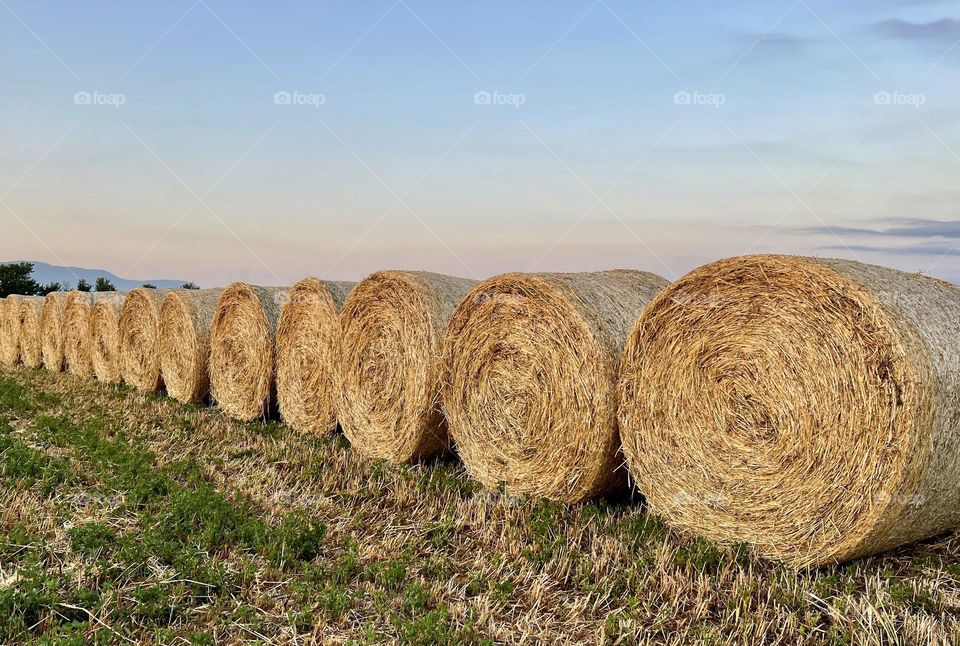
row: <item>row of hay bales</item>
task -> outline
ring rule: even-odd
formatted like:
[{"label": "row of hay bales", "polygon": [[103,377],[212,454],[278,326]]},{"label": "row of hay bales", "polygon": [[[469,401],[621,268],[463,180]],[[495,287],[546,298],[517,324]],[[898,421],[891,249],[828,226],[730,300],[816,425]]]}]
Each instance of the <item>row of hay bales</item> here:
[{"label": "row of hay bales", "polygon": [[327,435],[340,425],[355,450],[401,464],[456,449],[470,474],[487,487],[574,503],[625,488],[631,477],[653,510],[673,525],[720,542],[747,542],[762,554],[801,566],[836,562],[888,549],[957,527],[960,518],[960,290],[934,278],[846,261],[778,256],[744,256],[700,267],[673,284],[654,274],[629,270],[573,274],[506,274],[480,282],[423,272],[381,271],[355,285],[308,278],[287,289],[234,284],[223,290],[134,290],[127,295],[51,294],[44,299],[8,297],[1,312],[0,359],[132,385],[142,391],[165,390],[182,402],[213,400],[227,415],[253,421],[276,411],[297,431]]}]

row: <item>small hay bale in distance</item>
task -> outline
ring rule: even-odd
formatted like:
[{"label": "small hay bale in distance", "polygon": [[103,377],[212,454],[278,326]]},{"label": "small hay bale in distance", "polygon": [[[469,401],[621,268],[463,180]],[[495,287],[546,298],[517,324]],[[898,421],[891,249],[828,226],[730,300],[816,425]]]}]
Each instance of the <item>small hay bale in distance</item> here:
[{"label": "small hay bale in distance", "polygon": [[162,378],[168,394],[183,403],[195,403],[204,399],[209,392],[210,327],[215,313],[218,300],[223,290],[217,289],[194,290],[180,289],[167,294],[161,307],[159,329],[159,347]]},{"label": "small hay bale in distance", "polygon": [[481,282],[465,297],[450,322],[445,353],[444,403],[451,434],[468,472],[488,489],[503,485],[510,494],[527,494],[573,504],[626,487],[627,477],[619,451],[620,443],[616,417],[618,364],[627,333],[651,299],[669,283],[653,273],[629,270],[566,274],[505,274]]},{"label": "small hay bale in distance", "polygon": [[89,337],[89,313],[93,300],[93,295],[88,292],[73,291],[68,293],[64,308],[64,358],[66,371],[77,376],[88,377],[93,375],[90,353]]},{"label": "small hay bale in distance", "polygon": [[850,261],[763,255],[726,259],[691,271],[653,301],[629,336],[622,363],[620,422],[625,453],[633,476],[652,509],[671,524],[721,543],[748,543],[760,554],[801,567],[841,562],[934,535],[960,525],[960,289],[935,278]]},{"label": "small hay bale in distance", "polygon": [[20,360],[20,323],[19,312],[22,296],[10,294],[0,301],[0,362],[7,366],[15,366]]},{"label": "small hay bale in distance", "polygon": [[252,286],[244,283],[233,283],[221,293],[211,326],[210,337],[210,392],[218,406],[228,415],[240,421],[253,421],[268,416],[273,410],[275,403],[275,336],[281,307],[289,292],[289,288]]},{"label": "small hay bale in distance", "polygon": [[66,301],[68,296],[68,292],[51,292],[45,296],[41,312],[40,327],[41,349],[44,367],[50,372],[63,372],[65,360],[64,347],[64,322]]},{"label": "small hay bale in distance", "polygon": [[322,435],[334,432],[338,426],[335,410],[336,394],[336,373],[339,368],[341,335],[339,313],[345,299],[356,283],[325,281],[310,276],[294,284],[281,310],[276,336],[276,367],[277,395],[280,413],[285,422],[297,431]]},{"label": "small hay bale in distance", "polygon": [[163,299],[168,291],[150,288],[136,288],[127,294],[122,307],[119,322],[119,332],[120,370],[124,382],[142,392],[149,393],[159,391],[163,385],[161,376],[158,339],[159,329],[159,314]]},{"label": "small hay bale in distance", "polygon": [[420,460],[449,450],[450,441],[440,404],[440,380],[443,372],[442,351],[447,324],[457,304],[476,281],[427,272],[380,271],[369,276],[359,283],[346,299],[341,311],[342,347],[339,373],[337,413],[345,434],[355,448],[365,455],[398,463]]},{"label": "small hay bale in distance", "polygon": [[42,357],[40,333],[40,319],[44,298],[36,296],[23,297],[20,302],[19,313],[19,329],[20,361],[26,368],[39,368],[42,363]]},{"label": "small hay bale in distance", "polygon": [[122,377],[120,365],[120,345],[119,322],[122,308],[127,293],[115,292],[97,292],[94,302],[90,310],[90,324],[89,328],[91,363],[93,372],[97,379],[106,383],[120,384]]}]

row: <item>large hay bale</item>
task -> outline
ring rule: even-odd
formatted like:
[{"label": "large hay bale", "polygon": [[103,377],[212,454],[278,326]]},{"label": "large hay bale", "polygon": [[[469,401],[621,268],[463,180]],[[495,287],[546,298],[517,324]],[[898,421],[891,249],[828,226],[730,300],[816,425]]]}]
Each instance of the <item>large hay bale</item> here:
[{"label": "large hay bale", "polygon": [[40,329],[43,364],[48,371],[55,372],[63,372],[65,359],[64,350],[64,317],[66,301],[68,293],[64,292],[51,292],[45,296],[41,312]]},{"label": "large hay bale", "polygon": [[625,487],[627,479],[619,451],[620,443],[616,419],[618,363],[626,336],[645,306],[668,283],[663,277],[641,271],[617,270],[578,274],[505,274],[479,283],[461,303],[449,324],[445,354],[448,372],[444,388],[444,404],[452,436],[469,473],[489,489],[503,485],[510,494],[530,494],[571,504]]},{"label": "large hay bale", "polygon": [[9,295],[0,301],[0,362],[7,366],[14,366],[20,361],[20,327],[19,308],[23,297],[18,295]]},{"label": "large hay bale", "polygon": [[622,367],[620,419],[625,451],[634,478],[653,509],[672,524],[720,542],[752,543],[759,553],[800,566],[838,562],[930,536],[960,525],[960,289],[950,284],[924,276],[849,261],[779,256],[748,256],[716,262],[690,272],[653,301],[629,336]]},{"label": "large hay bale", "polygon": [[126,294],[119,292],[98,292],[90,311],[90,327],[89,325],[91,363],[94,374],[99,381],[116,384],[121,382],[119,321]]},{"label": "large hay bale", "polygon": [[219,289],[177,290],[171,292],[164,298],[160,313],[159,334],[159,347],[162,378],[169,395],[184,403],[196,403],[207,397],[209,389],[210,328],[215,313],[218,300],[223,290]]},{"label": "large hay bale", "polygon": [[170,290],[161,290],[149,288],[137,288],[128,293],[122,307],[119,323],[120,370],[124,381],[142,392],[155,392],[161,389],[163,385],[160,367],[158,338],[159,324],[159,312],[163,299]]},{"label": "large hay bale", "polygon": [[230,416],[242,421],[252,421],[269,415],[275,407],[275,335],[281,307],[289,292],[289,288],[252,286],[244,283],[232,283],[220,296],[211,326],[210,386],[211,394],[221,409]]},{"label": "large hay bale", "polygon": [[21,300],[19,310],[19,330],[20,360],[25,367],[34,368],[40,367],[42,363],[42,357],[40,331],[40,320],[44,298],[35,296],[27,296]]},{"label": "large hay bale", "polygon": [[324,281],[310,277],[295,283],[281,310],[276,337],[276,367],[277,393],[280,414],[291,427],[299,431],[323,435],[336,431],[337,421],[335,412],[336,392],[336,372],[339,366],[341,336],[339,311],[355,283]]},{"label": "large hay bale", "polygon": [[440,404],[440,381],[443,371],[442,350],[447,324],[457,304],[476,281],[426,272],[382,271],[370,275],[358,284],[346,299],[341,311],[342,347],[338,384],[337,412],[341,426],[353,446],[366,455],[399,463],[423,459],[449,450],[450,441]]},{"label": "large hay bale", "polygon": [[89,311],[93,301],[93,295],[88,292],[73,291],[68,294],[64,308],[64,357],[66,370],[70,373],[79,376],[88,377],[93,375],[90,352],[89,317]]}]

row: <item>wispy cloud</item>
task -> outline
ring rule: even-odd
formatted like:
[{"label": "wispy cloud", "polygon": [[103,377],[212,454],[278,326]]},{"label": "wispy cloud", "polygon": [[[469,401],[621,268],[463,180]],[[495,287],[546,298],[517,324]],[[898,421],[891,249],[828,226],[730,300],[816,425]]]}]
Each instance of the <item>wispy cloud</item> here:
[{"label": "wispy cloud", "polygon": [[870,237],[894,237],[915,239],[920,238],[960,238],[960,221],[946,221],[916,218],[890,218],[873,221],[889,223],[886,227],[871,226],[853,227],[849,226],[815,227],[796,228],[794,232],[815,235],[848,235]]},{"label": "wispy cloud", "polygon": [[883,254],[887,256],[917,256],[937,258],[947,256],[960,256],[960,248],[948,244],[913,246],[894,248],[887,246],[879,246],[860,244],[850,245],[828,245],[817,248],[826,251],[848,251]]},{"label": "wispy cloud", "polygon": [[879,34],[887,38],[900,40],[920,42],[953,42],[960,38],[960,20],[946,17],[928,22],[915,22],[899,19],[890,19],[875,24],[874,28]]}]

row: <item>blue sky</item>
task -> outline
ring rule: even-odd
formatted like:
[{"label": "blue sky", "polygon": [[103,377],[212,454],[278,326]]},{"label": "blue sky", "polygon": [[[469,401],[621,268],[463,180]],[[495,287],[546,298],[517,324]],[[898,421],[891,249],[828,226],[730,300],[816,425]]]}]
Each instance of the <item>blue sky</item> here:
[{"label": "blue sky", "polygon": [[263,284],[287,283],[306,275],[351,279],[387,267],[424,269],[477,277],[513,270],[572,271],[620,267],[644,268],[674,278],[713,258],[753,252],[783,252],[852,258],[960,280],[960,228],[957,212],[960,170],[960,4],[934,1],[685,3],[428,1],[304,2],[1,2],[0,7],[0,216],[5,224],[0,256],[104,268],[129,277],[186,278],[208,286],[240,279]]}]

